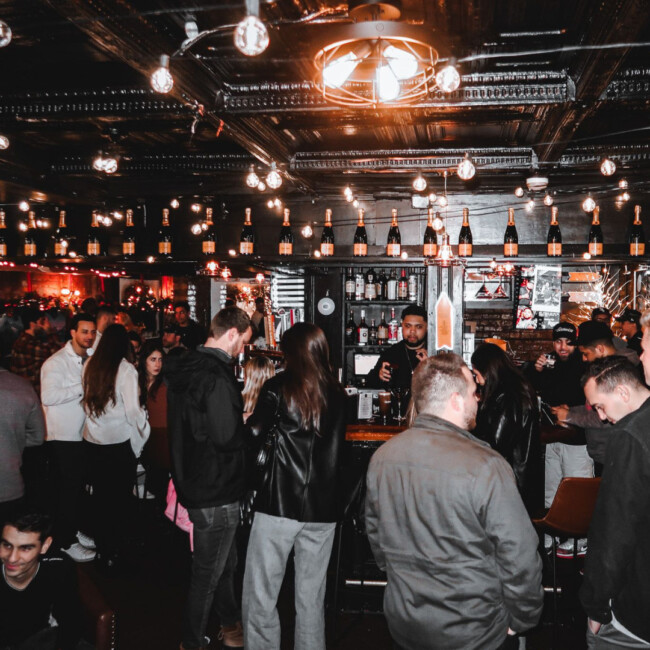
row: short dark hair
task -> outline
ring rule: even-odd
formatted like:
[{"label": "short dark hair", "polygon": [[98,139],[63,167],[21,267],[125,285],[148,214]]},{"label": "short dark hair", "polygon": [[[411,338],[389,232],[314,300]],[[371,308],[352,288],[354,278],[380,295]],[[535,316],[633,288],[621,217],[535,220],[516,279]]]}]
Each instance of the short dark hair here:
[{"label": "short dark hair", "polygon": [[43,317],[45,314],[35,307],[28,306],[22,309],[20,315],[23,326],[25,330],[29,329],[32,322],[36,323],[39,319]]},{"label": "short dark hair", "polygon": [[427,311],[421,306],[417,305],[409,305],[402,311],[401,318],[403,320],[408,316],[412,315],[422,317],[426,322],[428,319]]},{"label": "short dark hair", "polygon": [[89,322],[96,323],[95,317],[89,314],[85,313],[76,313],[73,317],[70,323],[70,331],[74,330],[76,331],[80,322],[85,321]]},{"label": "short dark hair", "polygon": [[239,334],[243,334],[251,325],[249,316],[241,309],[234,306],[221,309],[213,318],[210,325],[210,334],[213,338],[218,339],[230,329],[235,328]]},{"label": "short dark hair", "polygon": [[11,526],[17,529],[19,532],[28,533],[34,532],[39,534],[39,541],[44,542],[52,533],[52,520],[50,516],[41,512],[29,511],[23,511],[8,517],[2,526]]},{"label": "short dark hair", "polygon": [[614,391],[616,387],[622,384],[638,389],[643,387],[638,368],[633,363],[623,356],[615,355],[598,359],[591,363],[581,379],[581,384],[583,388],[590,379],[594,379],[597,387],[603,392],[610,393]]},{"label": "short dark hair", "polygon": [[82,311],[86,313],[95,314],[98,308],[97,300],[92,297],[88,297],[82,302],[81,307]]},{"label": "short dark hair", "polygon": [[108,305],[101,305],[97,310],[96,314],[96,318],[99,319],[100,316],[105,315],[116,315],[116,311],[112,306]]},{"label": "short dark hair", "polygon": [[184,300],[179,300],[174,303],[174,309],[181,308],[182,308],[189,312],[191,310],[190,309],[188,301]]}]

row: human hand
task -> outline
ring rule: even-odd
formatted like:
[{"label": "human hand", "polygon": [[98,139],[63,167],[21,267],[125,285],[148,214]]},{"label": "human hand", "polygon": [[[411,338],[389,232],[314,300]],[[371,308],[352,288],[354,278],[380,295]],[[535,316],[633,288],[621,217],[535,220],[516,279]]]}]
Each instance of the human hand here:
[{"label": "human hand", "polygon": [[545,366],[546,366],[546,356],[545,354],[541,354],[537,359],[534,366],[536,371],[538,372],[542,372],[543,371]]},{"label": "human hand", "polygon": [[569,410],[568,405],[558,405],[560,406],[551,407],[551,412],[555,417],[558,423],[565,423],[568,416]]},{"label": "human hand", "polygon": [[378,375],[381,381],[388,382],[391,380],[390,362],[384,361],[380,369]]},{"label": "human hand", "polygon": [[515,636],[517,633],[510,628],[508,628],[507,635],[510,636]]},{"label": "human hand", "polygon": [[588,626],[592,633],[596,635],[599,631],[601,627],[601,623],[600,623],[589,618],[588,619]]},{"label": "human hand", "polygon": [[417,358],[420,362],[428,358],[428,356],[427,352],[425,348],[421,348],[416,351],[416,356]]}]

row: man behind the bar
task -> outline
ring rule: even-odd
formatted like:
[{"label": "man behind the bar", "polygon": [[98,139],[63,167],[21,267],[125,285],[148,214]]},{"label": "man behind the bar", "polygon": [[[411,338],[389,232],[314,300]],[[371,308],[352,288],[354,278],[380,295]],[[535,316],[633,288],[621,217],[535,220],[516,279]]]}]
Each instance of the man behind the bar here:
[{"label": "man behind the bar", "polygon": [[403,340],[396,343],[382,353],[375,367],[368,373],[367,385],[374,388],[395,387],[410,389],[412,376],[419,363],[427,357],[427,311],[421,306],[412,305],[405,308],[402,313],[402,328]]},{"label": "man behind the bar", "polygon": [[580,592],[580,599],[588,616],[587,648],[650,648],[650,591],[648,582],[650,574],[650,493],[650,432],[647,427],[650,416],[650,392],[642,383],[634,365],[618,355],[594,361],[583,378],[586,398],[601,417],[616,425],[616,444],[609,445],[597,501],[589,531],[589,551],[585,562],[584,579]]},{"label": "man behind the bar", "polygon": [[621,324],[621,330],[627,343],[627,347],[635,352],[640,356],[642,352],[642,345],[641,347],[642,333],[640,323],[641,313],[634,309],[626,308],[621,315],[615,319]]},{"label": "man behind the bar", "polygon": [[367,476],[366,525],[368,536],[378,566],[389,574],[383,608],[397,648],[412,650],[517,648],[518,642],[513,636],[536,625],[542,610],[541,560],[537,552],[538,539],[522,501],[510,466],[498,453],[469,433],[475,424],[478,403],[473,376],[458,354],[442,354],[422,362],[414,374],[412,390],[418,414],[412,428],[388,440],[372,457]]},{"label": "man behind the bar", "polygon": [[234,574],[237,562],[235,535],[239,522],[239,507],[246,491],[245,460],[245,441],[242,398],[232,367],[233,361],[251,337],[250,319],[244,311],[236,307],[228,307],[218,312],[211,322],[209,338],[197,350],[165,357],[164,371],[168,387],[168,425],[173,478],[180,502],[187,509],[193,525],[194,547],[191,578],[184,619],[181,649],[186,650],[208,647],[209,640],[205,635],[209,617],[213,607],[222,625],[220,634],[226,647],[243,647],[243,634],[241,626],[241,608],[234,595]]},{"label": "man behind the bar", "polygon": [[178,331],[181,337],[181,343],[187,348],[192,350],[196,349],[198,345],[202,345],[206,340],[206,333],[204,328],[189,317],[190,310],[188,301],[177,301],[174,305],[174,314],[178,327]]}]

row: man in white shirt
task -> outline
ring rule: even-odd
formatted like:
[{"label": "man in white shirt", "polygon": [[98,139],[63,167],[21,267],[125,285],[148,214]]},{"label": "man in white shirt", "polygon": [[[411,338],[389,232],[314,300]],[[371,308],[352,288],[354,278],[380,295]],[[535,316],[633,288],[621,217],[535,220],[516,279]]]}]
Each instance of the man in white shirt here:
[{"label": "man in white shirt", "polygon": [[52,477],[54,485],[55,538],[61,549],[77,562],[91,561],[95,557],[94,540],[79,532],[79,520],[80,501],[85,483],[85,469],[87,465],[82,438],[86,417],[81,402],[83,394],[82,381],[83,364],[95,340],[96,330],[94,317],[80,312],[72,318],[70,329],[71,338],[63,348],[49,358],[43,365],[41,371],[41,399],[45,415],[47,431],[47,443],[52,465]]},{"label": "man in white shirt", "polygon": [[88,354],[92,354],[97,347],[103,333],[108,326],[114,324],[116,319],[116,312],[114,308],[108,305],[103,305],[98,308],[96,316],[96,336]]}]

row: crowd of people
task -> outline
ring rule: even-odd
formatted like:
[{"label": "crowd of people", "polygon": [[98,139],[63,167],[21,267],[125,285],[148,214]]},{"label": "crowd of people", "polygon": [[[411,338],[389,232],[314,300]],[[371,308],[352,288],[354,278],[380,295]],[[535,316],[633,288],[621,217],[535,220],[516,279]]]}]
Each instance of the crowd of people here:
[{"label": "crowd of people", "polygon": [[[108,572],[119,570],[129,539],[123,533],[132,504],[137,462],[144,463],[153,493],[166,493],[169,474],[147,460],[154,441],[168,449],[172,483],[180,505],[186,509],[192,529],[192,566],[182,626],[181,650],[208,648],[208,618],[216,614],[222,646],[262,650],[279,649],[281,632],[277,604],[289,557],[293,552],[295,579],[295,649],[325,650],[325,581],[337,526],[348,502],[342,473],[346,420],[346,395],[333,369],[325,333],[312,323],[297,323],[281,336],[282,373],[264,356],[247,361],[243,391],[233,372],[233,363],[256,332],[255,322],[241,309],[229,305],[214,316],[206,333],[190,319],[187,303],[175,304],[175,323],[164,328],[161,338],[136,342],[129,334],[128,323],[108,306],[76,314],[69,324],[69,340],[60,348],[39,311],[23,310],[24,330],[11,357],[12,372],[0,369],[0,513],[3,578],[0,582],[0,649],[80,647],[79,603],[69,562],[95,561]],[[378,386],[399,380],[411,390],[410,426],[377,449],[366,474],[365,528],[377,565],[388,574],[383,608],[396,649],[522,648],[526,632],[538,623],[543,606],[542,553],[586,555],[581,600],[588,617],[587,641],[590,648],[650,647],[647,541],[650,536],[647,480],[650,475],[650,443],[643,421],[650,409],[650,314],[627,309],[619,318],[626,341],[613,336],[607,310],[598,309],[579,328],[562,321],[553,330],[552,350],[520,369],[500,346],[484,343],[472,354],[471,369],[454,353],[426,356],[426,311],[408,307],[403,316],[403,339],[380,358],[372,378]],[[562,477],[603,475],[588,540],[539,539],[530,517],[551,504]],[[47,498],[30,484],[29,471],[20,471],[24,453],[46,442]],[[252,521],[245,558],[238,557],[236,535],[243,521]],[[93,494],[90,521],[80,515],[89,485]],[[237,566],[245,567],[241,592],[236,580]]]}]

